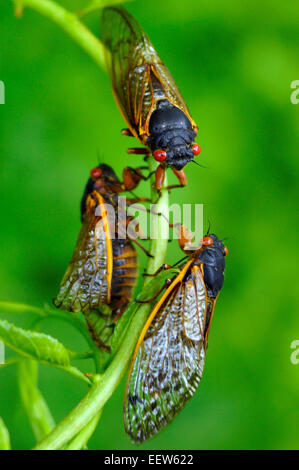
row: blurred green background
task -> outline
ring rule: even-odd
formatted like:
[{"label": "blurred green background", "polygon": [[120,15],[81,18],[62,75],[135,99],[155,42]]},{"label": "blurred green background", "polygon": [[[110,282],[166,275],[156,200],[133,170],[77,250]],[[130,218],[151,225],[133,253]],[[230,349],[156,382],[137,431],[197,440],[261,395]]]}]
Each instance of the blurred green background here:
[{"label": "blurred green background", "polygon": [[[290,83],[299,78],[298,61],[298,2],[215,0],[177,0],[130,2],[127,7],[143,26],[176,80],[199,128],[199,142],[202,147],[200,161],[207,169],[190,165],[185,169],[190,183],[185,189],[172,191],[171,202],[203,203],[205,221],[210,220],[212,230],[221,237],[229,237],[226,243],[229,249],[225,285],[218,301],[211,330],[204,378],[195,396],[167,430],[140,448],[149,449],[298,449],[299,365],[292,365],[290,343],[299,338],[298,313],[295,309],[298,262],[296,255],[296,181],[298,148],[299,107],[290,103]],[[49,302],[56,295],[59,283],[71,256],[79,228],[79,202],[90,169],[98,163],[98,153],[102,162],[113,164],[120,176],[123,165],[139,163],[138,157],[127,156],[126,148],[133,143],[119,133],[124,124],[113,99],[108,76],[55,24],[28,9],[21,20],[14,18],[10,0],[0,3],[0,79],[6,84],[6,104],[0,107],[1,234],[0,299],[39,305]],[[35,442],[19,397],[15,365],[0,371],[0,414],[10,429],[13,447],[17,449],[30,448]],[[86,393],[86,387],[74,378],[54,369],[41,366],[40,371],[40,386],[57,421],[61,420]],[[105,408],[100,424],[90,442],[91,449],[132,449],[122,426],[122,398],[124,386],[124,381]],[[84,348],[84,341],[64,323],[49,322],[44,329],[74,349]],[[98,35],[99,11],[86,16],[86,24]],[[176,261],[181,254],[174,241],[169,247],[169,261]],[[87,1],[68,1],[60,3],[73,10],[81,8]],[[25,324],[21,318],[15,318],[16,323]],[[147,260],[140,254],[141,266]]]}]

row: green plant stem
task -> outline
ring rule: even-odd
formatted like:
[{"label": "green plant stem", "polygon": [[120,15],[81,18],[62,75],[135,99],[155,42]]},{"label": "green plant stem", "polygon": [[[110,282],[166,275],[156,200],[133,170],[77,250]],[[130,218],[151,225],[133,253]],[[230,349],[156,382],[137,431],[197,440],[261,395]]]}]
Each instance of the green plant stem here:
[{"label": "green plant stem", "polygon": [[82,47],[95,61],[99,66],[105,70],[104,49],[102,44],[88,29],[79,19],[77,15],[68,11],[56,3],[50,0],[12,0],[19,12],[21,7],[25,8],[28,7],[38,12],[42,15],[52,20],[70,35],[70,37]]},{"label": "green plant stem", "polygon": [[0,451],[5,450],[11,450],[10,437],[9,432],[4,422],[0,416]]},{"label": "green plant stem", "polygon": [[63,449],[66,450],[79,450],[83,449],[94,432],[97,426],[101,416],[102,412],[102,410],[100,410],[94,418],[81,430],[75,438],[71,440],[71,442]]},{"label": "green plant stem", "polygon": [[55,423],[47,404],[42,394],[38,388],[37,382],[38,368],[38,363],[35,361],[26,359],[22,359],[19,363],[19,372],[18,377],[20,393],[23,404],[28,416],[32,429],[37,441],[38,441],[48,434],[55,427]]},{"label": "green plant stem", "polygon": [[[45,438],[34,448],[37,450],[51,450],[60,449],[76,435],[101,410],[119,384],[129,364],[130,359],[144,324],[151,310],[151,304],[141,304],[137,311],[126,335],[113,361],[101,378],[99,383],[92,386],[86,396],[70,414]],[[149,259],[146,271],[148,273],[153,273],[164,263],[167,248],[168,238],[166,234],[157,239],[151,240],[149,250],[153,257]],[[168,208],[168,191],[163,190],[160,198],[155,207],[155,212],[165,214]],[[167,223],[163,217],[156,216],[160,236],[165,229]],[[156,190],[152,189],[152,198],[154,201],[157,197]],[[150,172],[153,169],[155,164],[150,160]],[[149,283],[149,278],[145,278],[144,284]],[[165,186],[168,182],[165,178]]]},{"label": "green plant stem", "polygon": [[[88,393],[72,412],[46,437],[34,448],[37,450],[53,450],[62,448],[83,430],[92,426],[91,422],[97,416],[120,382],[126,370],[144,324],[151,310],[151,304],[141,304],[138,309],[123,341],[111,364],[102,376],[99,383],[94,383]],[[50,0],[12,0],[20,13],[20,7],[30,7],[52,20],[68,33],[98,64],[101,68],[105,68],[104,59],[104,48],[100,41],[79,21],[78,17]],[[156,239],[151,239],[149,250],[152,256],[148,262],[146,272],[151,275],[164,263],[168,240],[168,225],[164,217],[156,216],[157,226]],[[155,212],[168,216],[168,190],[162,190],[162,194],[155,208]],[[157,165],[150,157],[149,162],[149,170],[154,171]],[[152,201],[157,201],[157,191],[152,187]],[[145,277],[144,286],[148,283],[149,279]],[[164,183],[165,187],[167,183],[166,177]]]}]

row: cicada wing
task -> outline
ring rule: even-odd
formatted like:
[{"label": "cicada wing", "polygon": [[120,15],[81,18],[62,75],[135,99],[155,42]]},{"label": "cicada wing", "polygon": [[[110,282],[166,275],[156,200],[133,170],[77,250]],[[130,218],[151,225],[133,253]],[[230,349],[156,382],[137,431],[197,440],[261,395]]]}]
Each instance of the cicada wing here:
[{"label": "cicada wing", "polygon": [[133,441],[142,442],[152,437],[168,424],[179,412],[195,392],[202,376],[205,356],[204,339],[203,333],[206,310],[206,292],[201,272],[198,268],[192,272],[187,280],[177,285],[167,297],[151,323],[142,342],[134,356],[127,383],[124,405],[124,422],[126,431]]},{"label": "cicada wing", "polygon": [[94,206],[85,215],[72,258],[61,283],[59,292],[54,302],[55,306],[68,311],[78,312],[90,309],[96,310],[101,304],[106,303],[110,293],[110,273],[108,256],[109,252],[107,244],[111,243],[105,232],[105,225],[103,217],[96,215]]},{"label": "cicada wing", "polygon": [[143,29],[133,17],[123,7],[108,7],[103,10],[102,21],[102,40],[105,46],[107,67],[110,75],[113,90],[121,111],[128,125],[136,137],[141,138],[148,133],[148,122],[157,100],[165,98],[169,100],[184,111],[193,123],[186,105],[170,73],[161,60]]}]

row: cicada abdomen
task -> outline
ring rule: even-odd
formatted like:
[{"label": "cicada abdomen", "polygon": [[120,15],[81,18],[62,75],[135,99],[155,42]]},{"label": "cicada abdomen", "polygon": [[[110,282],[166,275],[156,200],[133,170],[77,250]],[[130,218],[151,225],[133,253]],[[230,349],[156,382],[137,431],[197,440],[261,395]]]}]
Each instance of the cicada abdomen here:
[{"label": "cicada abdomen", "polygon": [[133,291],[136,284],[137,275],[138,271],[137,254],[136,250],[130,241],[126,240],[122,241],[118,240],[112,240],[113,264],[113,273],[111,281],[111,287],[110,291],[111,295],[109,304],[103,304],[96,310],[86,310],[85,315],[89,329],[95,343],[106,352],[110,352],[110,340],[117,322],[124,312],[132,298]]}]

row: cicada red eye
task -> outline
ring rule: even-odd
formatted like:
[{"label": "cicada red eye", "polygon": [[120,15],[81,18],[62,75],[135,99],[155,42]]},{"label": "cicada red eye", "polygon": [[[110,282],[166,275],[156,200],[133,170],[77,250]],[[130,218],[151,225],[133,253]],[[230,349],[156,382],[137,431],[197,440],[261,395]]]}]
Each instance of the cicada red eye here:
[{"label": "cicada red eye", "polygon": [[205,246],[209,246],[213,245],[213,239],[211,237],[205,236],[207,237],[203,237],[202,241],[201,239],[201,244]]},{"label": "cicada red eye", "polygon": [[227,256],[229,251],[228,250],[228,249],[225,245],[224,248],[225,256]]},{"label": "cicada red eye", "polygon": [[90,173],[91,177],[97,179],[95,178],[99,178],[100,177],[102,173],[101,169],[100,169],[96,167],[94,168],[90,171]]},{"label": "cicada red eye", "polygon": [[167,153],[165,151],[161,150],[155,150],[153,154],[155,160],[159,162],[164,162],[167,157]]},{"label": "cicada red eye", "polygon": [[193,154],[196,156],[200,154],[201,150],[200,146],[197,144],[193,144],[192,147]]}]

